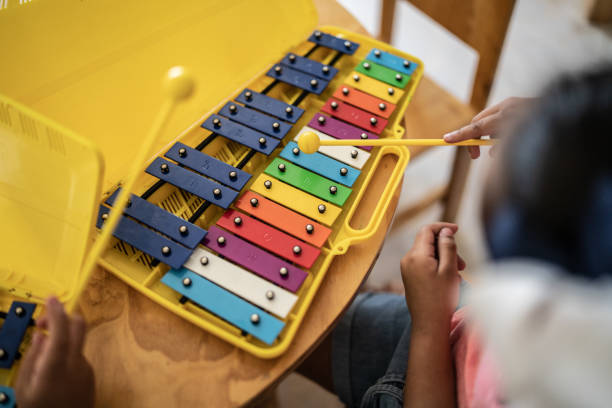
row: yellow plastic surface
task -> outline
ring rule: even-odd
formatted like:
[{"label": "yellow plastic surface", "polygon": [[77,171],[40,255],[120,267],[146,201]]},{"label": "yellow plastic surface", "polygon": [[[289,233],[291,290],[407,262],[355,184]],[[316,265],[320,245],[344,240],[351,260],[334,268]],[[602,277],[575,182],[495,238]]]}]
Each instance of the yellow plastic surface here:
[{"label": "yellow plastic surface", "polygon": [[[210,133],[199,126],[206,117],[247,87],[260,91],[271,82],[264,72],[290,50],[301,55],[313,46],[305,41],[316,25],[315,9],[309,1],[259,0],[162,2],[158,1],[110,2],[78,2],[71,0],[25,3],[9,2],[9,7],[0,11],[0,35],[14,39],[0,49],[0,58],[10,64],[0,64],[0,91],[91,139],[102,151],[107,165],[100,202],[124,182],[135,153],[141,149],[142,137],[155,119],[163,100],[159,79],[170,66],[185,65],[194,75],[198,88],[193,98],[178,109],[152,150],[149,162],[177,140],[194,147]],[[380,225],[409,160],[409,150],[399,147],[375,148],[340,215],[333,225],[332,234],[298,294],[299,300],[286,320],[286,325],[277,342],[269,347],[194,305],[180,303],[176,292],[159,282],[168,266],[153,266],[151,258],[114,239],[114,249],[105,252],[100,263],[124,281],[168,309],[221,338],[259,357],[273,358],[287,351],[334,257],[345,252],[350,245],[369,239]],[[344,56],[336,65],[340,72],[321,96],[309,95],[300,106],[307,111],[285,138],[283,144],[291,140],[372,48],[376,47],[415,61],[420,64],[381,137],[400,138],[405,132],[399,123],[423,72],[423,64],[417,59],[372,39],[334,27],[319,27],[324,31],[358,42],[362,47],[352,56]],[[351,220],[381,160],[388,155],[396,156],[397,161],[371,219],[361,229],[351,226]],[[148,200],[183,218],[188,218],[203,201],[166,184]],[[248,153],[246,148],[218,137],[203,151],[235,166]],[[46,271],[36,264],[25,279],[12,279],[25,289],[35,288]],[[244,169],[257,177],[280,150],[268,157],[256,155]],[[299,91],[281,83],[268,94],[290,103],[299,95]],[[221,209],[211,206],[196,223],[207,229],[222,213]],[[79,224],[86,232],[92,227],[95,202],[89,202]],[[156,181],[142,172],[136,181],[134,192],[139,195]],[[336,52],[320,48],[310,57],[328,64]],[[55,182],[42,176],[32,182],[55,191]],[[86,233],[82,231],[81,254],[89,244]],[[60,283],[47,292],[62,291],[71,286]],[[32,168],[40,173],[41,168],[34,164]]]}]

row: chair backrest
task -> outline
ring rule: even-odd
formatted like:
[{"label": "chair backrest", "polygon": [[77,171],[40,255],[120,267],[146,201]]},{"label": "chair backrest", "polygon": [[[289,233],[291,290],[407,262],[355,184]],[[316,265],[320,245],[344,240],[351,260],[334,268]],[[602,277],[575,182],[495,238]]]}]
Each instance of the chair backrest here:
[{"label": "chair backrest", "polygon": [[[480,110],[485,107],[491,88],[510,19],[514,8],[515,0],[410,0],[411,3],[478,52],[479,60],[470,103],[475,108]],[[382,5],[380,37],[382,41],[390,42],[393,24],[396,0],[382,0]]]}]

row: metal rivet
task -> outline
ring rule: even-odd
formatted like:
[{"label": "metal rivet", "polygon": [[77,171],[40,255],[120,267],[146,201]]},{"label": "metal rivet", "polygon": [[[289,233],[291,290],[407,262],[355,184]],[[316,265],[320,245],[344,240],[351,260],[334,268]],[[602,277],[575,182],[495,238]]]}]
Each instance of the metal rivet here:
[{"label": "metal rivet", "polygon": [[221,236],[220,235],[217,239],[217,243],[222,246],[224,245],[226,241],[225,237]]},{"label": "metal rivet", "polygon": [[259,140],[259,144],[261,145],[265,145],[266,143],[266,139],[264,137],[260,137]]},{"label": "metal rivet", "polygon": [[394,93],[394,89],[392,88],[388,88],[388,90],[387,90],[389,95],[393,95]]},{"label": "metal rivet", "polygon": [[324,116],[319,116],[317,120],[318,120],[318,122],[322,124],[325,123],[326,119]]},{"label": "metal rivet", "polygon": [[287,114],[292,114],[293,112],[293,108],[291,107],[286,107],[285,111],[286,111]]},{"label": "metal rivet", "polygon": [[378,106],[380,110],[384,111],[386,109],[386,105],[384,103],[380,103]]},{"label": "metal rivet", "polygon": [[376,57],[380,57],[381,53],[380,50],[376,50],[378,49],[374,50],[374,54]]},{"label": "metal rivet", "polygon": [[344,45],[347,49],[350,49],[352,45],[351,42],[347,41],[346,42],[345,40]]},{"label": "metal rivet", "polygon": [[336,194],[337,190],[337,187],[335,186],[330,186],[329,190],[331,194]]},{"label": "metal rivet", "polygon": [[332,101],[330,106],[331,106],[332,109],[336,110],[338,107],[338,103],[334,101]]},{"label": "metal rivet", "polygon": [[373,125],[376,125],[377,123],[377,119],[375,117],[371,117],[370,119],[370,123]]},{"label": "metal rivet", "polygon": [[206,266],[204,265],[208,265],[209,261],[209,258],[206,256],[202,256],[200,259],[200,261],[201,265]]},{"label": "metal rivet", "polygon": [[252,207],[257,207],[258,205],[258,199],[256,198],[251,198],[250,203]]},{"label": "metal rivet", "polygon": [[237,172],[235,171],[230,171],[229,176],[230,179],[232,180],[236,180],[237,178]]},{"label": "metal rivet", "polygon": [[279,271],[279,274],[284,277],[286,277],[287,276],[289,272],[287,268],[285,267],[281,267]]},{"label": "metal rivet", "polygon": [[188,231],[188,230],[187,226],[183,225],[179,227],[179,231],[181,234],[182,235],[187,235]]},{"label": "metal rivet", "polygon": [[286,168],[285,164],[281,163],[278,166],[278,170],[282,172],[285,172]]},{"label": "metal rivet", "polygon": [[312,79],[310,82],[310,84],[312,87],[316,87],[318,85],[318,81],[316,79]]},{"label": "metal rivet", "polygon": [[292,149],[292,153],[295,155],[299,155],[300,151],[299,148],[296,147]]},{"label": "metal rivet", "polygon": [[272,127],[274,130],[278,130],[280,127],[280,123],[276,122],[275,121],[272,125]]},{"label": "metal rivet", "polygon": [[109,214],[107,213],[105,213],[101,215],[102,220],[107,220],[109,218]]},{"label": "metal rivet", "polygon": [[128,199],[126,205],[126,207],[129,207],[127,208],[131,207],[132,203],[131,199]]},{"label": "metal rivet", "polygon": [[299,255],[302,251],[301,247],[297,245],[293,247],[293,250],[294,254]]},{"label": "metal rivet", "polygon": [[19,306],[15,308],[15,313],[18,317],[22,317],[25,313],[25,309],[23,307]]},{"label": "metal rivet", "polygon": [[0,392],[0,404],[3,404],[9,401],[9,398],[6,393],[2,392]]},{"label": "metal rivet", "polygon": [[221,126],[221,122],[220,119],[216,118],[213,119],[213,124],[215,127],[219,127]]},{"label": "metal rivet", "polygon": [[245,91],[245,96],[247,100],[251,100],[252,96],[252,92],[248,91],[246,93]]},{"label": "metal rivet", "polygon": [[222,192],[221,191],[219,188],[215,188],[213,191],[213,195],[217,198],[219,198],[220,197]]},{"label": "metal rivet", "polygon": [[305,227],[306,231],[308,234],[312,234],[314,231],[314,226],[311,224],[307,224]]},{"label": "metal rivet", "polygon": [[272,185],[272,182],[269,180],[265,180],[264,185],[267,188],[265,189],[270,189]]},{"label": "metal rivet", "polygon": [[411,63],[409,62],[411,61],[405,60],[403,61],[403,65],[405,68],[409,68]]},{"label": "metal rivet", "polygon": [[242,224],[242,218],[240,217],[235,217],[234,220],[234,224],[238,226]]},{"label": "metal rivet", "polygon": [[354,81],[359,81],[360,78],[359,75],[356,74],[354,75],[353,76]]},{"label": "metal rivet", "polygon": [[343,176],[346,176],[348,173],[348,169],[344,167],[343,166],[340,170],[340,174]]},{"label": "metal rivet", "polygon": [[270,300],[274,299],[275,295],[274,291],[270,290],[267,290],[265,296],[266,294],[266,298]]},{"label": "metal rivet", "polygon": [[4,349],[0,348],[0,359],[4,359],[7,355],[7,353]]},{"label": "metal rivet", "polygon": [[187,154],[187,150],[184,148],[180,148],[178,151],[179,156],[181,157],[185,157]]},{"label": "metal rivet", "polygon": [[345,95],[348,95],[349,93],[349,89],[345,87],[342,89],[342,93]]},{"label": "metal rivet", "polygon": [[187,287],[191,286],[192,282],[193,281],[189,278],[187,277],[182,280],[182,282],[183,286]]},{"label": "metal rivet", "polygon": [[358,152],[356,149],[351,151],[351,156],[353,159],[357,158],[358,154]]},{"label": "metal rivet", "polygon": [[401,81],[402,80],[402,76],[401,74],[397,74],[396,73],[395,78],[397,81]]},{"label": "metal rivet", "polygon": [[288,57],[289,61],[292,63],[294,63],[296,59],[296,56],[292,54],[291,53]]},{"label": "metal rivet", "polygon": [[163,247],[162,247],[161,251],[163,255],[167,256],[171,254],[171,250],[170,247],[166,246],[165,246]]},{"label": "metal rivet", "polygon": [[323,66],[322,68],[322,72],[326,74],[329,73],[330,69],[328,66]]},{"label": "metal rivet", "polygon": [[163,174],[164,172],[164,174],[169,172],[169,166],[165,163],[160,166],[160,169]]},{"label": "metal rivet", "polygon": [[368,134],[364,133],[361,133],[360,138],[366,140],[364,139],[368,139]]},{"label": "metal rivet", "polygon": [[260,321],[260,316],[257,314],[255,313],[250,316],[251,323],[252,322],[254,324],[258,324]]},{"label": "metal rivet", "polygon": [[369,70],[371,66],[368,62],[364,62],[363,65],[363,67],[367,70]]},{"label": "metal rivet", "polygon": [[324,213],[326,210],[326,206],[324,204],[320,204],[318,207],[318,210],[320,213]]},{"label": "metal rivet", "polygon": [[316,39],[317,38],[320,38],[322,35],[323,34],[319,31],[315,31],[314,35]]},{"label": "metal rivet", "polygon": [[281,66],[277,65],[274,69],[276,73],[281,73],[282,71],[282,70]]}]

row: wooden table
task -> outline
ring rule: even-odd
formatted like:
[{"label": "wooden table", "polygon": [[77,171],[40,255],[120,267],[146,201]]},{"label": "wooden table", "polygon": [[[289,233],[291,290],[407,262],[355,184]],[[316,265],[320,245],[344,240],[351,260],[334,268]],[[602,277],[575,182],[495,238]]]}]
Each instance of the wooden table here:
[{"label": "wooden table", "polygon": [[[291,347],[282,357],[272,360],[258,359],[224,342],[169,312],[125,284],[106,271],[99,269],[93,276],[80,304],[83,313],[90,325],[85,351],[95,370],[96,378],[97,407],[126,407],[239,406],[255,400],[263,391],[272,387],[295,368],[332,327],[353,298],[376,258],[395,210],[399,195],[399,190],[391,201],[390,209],[376,235],[367,243],[352,247],[344,256],[335,259]],[[394,159],[387,157],[378,170],[356,216],[357,226],[366,224],[384,185],[394,166]],[[356,20],[333,0],[316,1],[320,16],[320,25],[331,24],[344,27],[355,32],[366,33]]]}]

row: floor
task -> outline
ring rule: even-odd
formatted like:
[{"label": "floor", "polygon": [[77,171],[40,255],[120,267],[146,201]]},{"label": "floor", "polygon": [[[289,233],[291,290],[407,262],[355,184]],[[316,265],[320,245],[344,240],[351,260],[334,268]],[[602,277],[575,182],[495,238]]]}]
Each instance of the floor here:
[{"label": "floor", "polygon": [[[591,0],[517,0],[489,103],[496,103],[510,96],[528,96],[537,94],[550,78],[561,72],[574,71],[597,64],[606,58],[612,59],[612,27],[593,26],[586,20]],[[461,100],[468,101],[478,58],[477,54],[407,2],[399,2],[397,8],[393,46],[418,56],[425,62],[426,74]],[[490,157],[485,154],[472,168],[458,221],[459,226],[458,247],[471,272],[481,266],[487,257],[481,226],[478,219],[482,180]],[[399,208],[407,206],[433,186],[443,183],[449,170],[452,151],[443,149],[434,149],[416,159],[409,167],[406,173]],[[380,288],[399,279],[399,259],[411,244],[418,226],[435,220],[440,210],[433,208],[396,233],[388,237],[367,284],[372,288]],[[297,374],[292,374],[277,388],[274,406],[295,408],[316,406],[323,408],[343,406],[337,398]],[[357,17],[368,31],[376,35],[378,31],[380,0],[338,0],[341,4]],[[453,69],[447,69],[452,61]]]}]

